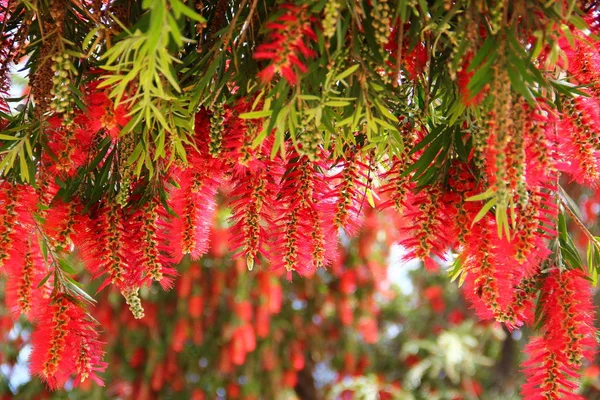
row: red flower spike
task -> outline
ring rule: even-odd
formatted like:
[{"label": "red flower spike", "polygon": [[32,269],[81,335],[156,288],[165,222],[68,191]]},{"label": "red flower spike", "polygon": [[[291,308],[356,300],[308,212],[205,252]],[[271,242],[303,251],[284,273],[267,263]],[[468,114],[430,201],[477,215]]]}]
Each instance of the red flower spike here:
[{"label": "red flower spike", "polygon": [[48,211],[44,226],[44,230],[52,245],[57,248],[65,250],[69,249],[71,238],[75,234],[78,227],[79,216],[82,208],[76,198],[65,204],[60,198],[56,198]]},{"label": "red flower spike", "polygon": [[299,6],[288,4],[281,6],[286,11],[274,22],[268,23],[264,26],[270,31],[269,38],[271,42],[258,45],[253,55],[256,60],[269,60],[270,64],[260,71],[258,75],[261,80],[266,83],[270,82],[276,74],[279,74],[291,84],[296,84],[298,80],[297,72],[306,73],[308,69],[300,57],[308,60],[317,54],[309,47],[311,42],[317,41],[317,37],[311,25],[314,19],[306,6]]},{"label": "red flower spike", "polygon": [[11,257],[6,266],[7,270],[7,277],[5,290],[6,302],[7,307],[15,314],[21,313],[25,315],[29,315],[33,306],[38,304],[43,293],[43,289],[38,289],[39,284],[46,274],[44,261],[41,254],[35,235],[31,235],[24,240],[20,240],[18,246],[13,247]]},{"label": "red flower spike", "polygon": [[524,138],[525,143],[526,163],[525,168],[527,185],[529,189],[536,188],[543,185],[550,180],[551,182],[553,177],[551,165],[552,159],[552,155],[551,150],[553,146],[547,134],[553,123],[546,117],[542,116],[541,110],[534,109],[530,111],[525,123],[524,130],[525,135]]},{"label": "red flower spike", "polygon": [[96,88],[92,88],[92,94],[87,97],[88,112],[89,118],[86,125],[89,131],[93,133],[103,132],[114,141],[117,141],[122,128],[129,122],[130,118],[127,114],[128,110],[122,104],[115,108],[113,101],[109,98],[105,92]]},{"label": "red flower spike", "polygon": [[[96,211],[95,216],[90,219],[86,231],[81,233],[84,237],[81,247],[81,254],[85,265],[95,279],[104,275],[108,275],[98,291],[111,283],[122,289],[129,287],[140,287],[141,276],[132,272],[129,264],[128,251],[125,240],[126,235],[125,230],[126,221],[122,210],[115,204],[109,201],[105,203]],[[134,282],[128,280],[134,278]]]},{"label": "red flower spike", "polygon": [[[33,214],[36,210],[36,206],[38,198],[32,187],[27,185],[15,184],[5,181],[0,181],[0,203],[2,206],[0,209],[0,250],[0,272],[9,260],[12,254],[24,254],[23,247],[26,242],[16,239],[21,238],[29,237],[31,231],[35,230],[34,225]],[[15,252],[11,251],[15,247]]]},{"label": "red flower spike", "polygon": [[236,251],[234,258],[245,257],[248,268],[252,269],[260,254],[268,259],[267,244],[267,232],[265,227],[273,224],[268,205],[277,203],[269,197],[278,193],[278,181],[279,172],[275,165],[270,165],[265,169],[249,170],[242,174],[234,177],[234,185],[230,196],[234,199],[231,203],[232,214],[231,218],[232,224],[230,228],[230,249]]},{"label": "red flower spike", "polygon": [[169,250],[168,246],[169,240],[167,233],[167,212],[157,199],[152,199],[142,206],[132,218],[128,231],[135,234],[134,242],[130,247],[132,260],[134,260],[141,265],[145,279],[151,279],[159,282],[164,289],[168,289],[172,287],[173,283],[173,278],[177,273],[171,266],[173,259],[168,255]]},{"label": "red flower spike", "polygon": [[558,122],[558,139],[563,161],[558,167],[571,174],[577,182],[593,186],[600,180],[600,145],[598,141],[598,135],[595,128],[600,121],[597,105],[593,99],[589,102],[580,98],[565,102],[565,112]]},{"label": "red flower spike", "polygon": [[328,251],[335,251],[337,234],[332,216],[332,204],[324,194],[331,190],[327,186],[324,177],[307,157],[293,154],[290,158],[278,197],[276,214],[281,216],[275,222],[277,229],[276,240],[270,253],[274,261],[273,268],[285,267],[287,271],[296,271],[303,275],[312,274],[318,268],[329,262],[333,253]]},{"label": "red flower spike", "polygon": [[49,119],[49,128],[45,131],[48,138],[48,147],[52,153],[53,157],[46,153],[43,154],[43,164],[47,166],[50,172],[62,176],[72,176],[76,174],[78,168],[84,165],[88,158],[89,152],[91,148],[93,135],[86,129],[79,128],[79,123],[83,123],[87,127],[89,123],[88,119],[84,117],[78,117],[73,125],[67,127],[62,124],[62,120],[58,116],[54,116]]},{"label": "red flower spike", "polygon": [[544,315],[544,331],[542,336],[535,338],[527,345],[526,351],[531,357],[522,364],[528,379],[522,390],[524,400],[545,399],[584,399],[574,393],[578,386],[572,379],[580,376],[578,372],[584,358],[591,360],[595,353],[596,346],[594,320],[594,311],[591,292],[584,273],[578,270],[561,271],[555,268],[544,281],[542,302]]},{"label": "red flower spike", "polygon": [[565,38],[559,41],[562,49],[567,57],[568,66],[568,70],[574,77],[580,85],[590,85],[590,88],[596,97],[600,96],[600,56],[597,50],[590,41],[589,37],[582,33],[578,32],[573,36],[575,47],[571,47],[571,42]]},{"label": "red flower spike", "polygon": [[506,238],[502,240],[498,238],[495,221],[490,217],[486,217],[472,227],[471,234],[467,236],[466,243],[468,243],[462,254],[464,258],[464,267],[467,274],[465,289],[466,296],[474,306],[478,316],[483,319],[494,318],[502,318],[505,303],[511,299],[513,277],[511,273],[511,265],[501,264],[502,258],[498,256],[507,245]]},{"label": "red flower spike", "polygon": [[407,201],[407,208],[404,216],[412,221],[409,227],[404,229],[408,237],[399,243],[408,249],[408,253],[405,257],[406,260],[418,258],[425,263],[425,267],[430,270],[434,270],[438,268],[432,257],[437,257],[442,260],[445,260],[444,253],[449,246],[450,242],[448,229],[452,226],[449,222],[449,214],[445,206],[441,203],[440,189],[436,187],[430,187],[425,189],[417,194],[411,193]]},{"label": "red flower spike", "polygon": [[209,155],[205,157],[193,157],[188,161],[192,167],[178,172],[174,174],[179,184],[179,188],[172,188],[169,204],[179,217],[171,221],[171,239],[172,255],[176,263],[186,254],[190,254],[193,260],[197,259],[208,251],[209,243],[209,231],[213,218],[216,205],[216,192],[222,177],[218,169],[213,168],[214,162]]},{"label": "red flower spike", "polygon": [[398,212],[402,212],[405,206],[405,202],[409,193],[414,186],[410,176],[404,176],[404,173],[410,164],[410,161],[404,153],[402,156],[393,158],[390,169],[381,177],[387,182],[379,189],[378,194],[381,196],[386,196],[390,198],[379,205],[380,210],[393,206]]},{"label": "red flower spike", "polygon": [[147,278],[144,272],[144,266],[132,257],[134,249],[131,245],[136,240],[131,240],[126,229],[131,225],[131,215],[126,215],[123,210],[112,201],[108,201],[97,210],[95,217],[87,220],[87,227],[82,234],[83,238],[80,246],[82,258],[86,267],[91,274],[93,279],[106,275],[105,279],[97,291],[100,291],[109,284],[115,285],[123,295],[134,317],[138,319],[143,317],[144,313],[138,293],[139,288],[144,284]]},{"label": "red flower spike", "polygon": [[104,371],[106,364],[101,361],[104,353],[98,340],[98,334],[93,323],[86,312],[64,295],[59,294],[54,298],[46,299],[44,303],[35,309],[36,327],[32,335],[33,350],[31,356],[30,367],[31,373],[39,375],[47,384],[53,390],[63,386],[74,371],[77,375],[76,385],[88,377],[102,386],[102,382],[96,373]]},{"label": "red flower spike", "polygon": [[335,182],[333,189],[328,196],[335,200],[334,222],[339,228],[343,228],[349,236],[355,236],[362,225],[363,219],[362,208],[368,206],[366,195],[366,190],[370,189],[371,181],[374,177],[374,173],[369,173],[369,167],[357,159],[358,154],[353,153],[349,153],[339,166],[335,166],[334,170],[341,168],[341,171],[330,177],[331,182]]}]

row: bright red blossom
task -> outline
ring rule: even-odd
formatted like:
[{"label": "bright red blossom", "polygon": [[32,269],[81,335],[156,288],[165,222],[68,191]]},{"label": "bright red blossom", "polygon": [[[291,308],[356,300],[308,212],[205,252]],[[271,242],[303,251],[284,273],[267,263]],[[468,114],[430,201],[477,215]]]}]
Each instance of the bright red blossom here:
[{"label": "bright red blossom", "polygon": [[317,37],[311,26],[313,18],[310,14],[307,7],[287,4],[280,7],[286,11],[274,22],[267,23],[266,27],[270,32],[270,43],[263,43],[259,45],[253,55],[256,60],[270,60],[270,64],[259,73],[259,78],[266,83],[271,81],[275,74],[281,74],[291,85],[298,82],[298,72],[305,73],[309,70],[301,58],[308,59],[313,57],[317,54],[309,47],[311,41],[316,41]]}]

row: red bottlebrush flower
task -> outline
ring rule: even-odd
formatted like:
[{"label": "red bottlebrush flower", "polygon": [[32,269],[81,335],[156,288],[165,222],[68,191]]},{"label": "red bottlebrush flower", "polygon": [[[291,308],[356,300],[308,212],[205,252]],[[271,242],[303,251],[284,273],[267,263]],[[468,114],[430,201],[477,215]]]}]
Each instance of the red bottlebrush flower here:
[{"label": "red bottlebrush flower", "polygon": [[48,168],[50,172],[68,176],[72,176],[76,173],[78,168],[84,165],[88,160],[92,146],[94,134],[87,128],[90,123],[88,117],[80,114],[70,126],[64,126],[62,120],[58,116],[54,116],[49,119],[50,127],[45,131],[48,139],[48,146],[52,155],[43,153],[43,162]]},{"label": "red bottlebrush flower", "polygon": [[523,128],[525,134],[524,138],[525,142],[526,162],[525,168],[527,185],[529,189],[545,185],[549,181],[553,181],[554,175],[551,171],[550,164],[552,160],[552,143],[548,134],[547,134],[551,124],[548,118],[542,115],[541,109],[532,109],[525,118],[525,125]]},{"label": "red bottlebrush flower", "polygon": [[499,256],[509,245],[506,238],[502,239],[498,238],[496,224],[490,216],[486,216],[474,226],[465,241],[468,245],[462,253],[464,268],[467,273],[465,289],[465,294],[474,306],[479,317],[485,319],[496,317],[501,318],[505,306],[512,296],[513,290],[512,286],[513,278],[512,273],[513,269],[511,264],[502,263],[503,258]]},{"label": "red bottlebrush flower", "polygon": [[287,4],[280,7],[286,11],[274,22],[267,23],[266,27],[269,31],[270,42],[261,44],[256,48],[253,57],[258,60],[269,60],[270,64],[259,73],[259,78],[266,83],[271,81],[275,74],[280,74],[292,85],[298,82],[298,72],[305,73],[308,69],[301,58],[308,59],[313,57],[317,54],[309,47],[311,42],[316,41],[317,37],[311,25],[314,18],[310,14],[309,7]]},{"label": "red bottlebrush flower", "polygon": [[130,118],[127,114],[128,112],[125,106],[121,105],[115,108],[113,101],[107,95],[105,91],[99,90],[94,87],[89,88],[92,92],[86,99],[88,115],[89,119],[87,123],[88,130],[93,133],[103,132],[114,141],[117,140],[122,129],[129,122]]},{"label": "red bottlebrush flower", "polygon": [[449,230],[451,226],[448,216],[448,211],[441,201],[441,193],[439,188],[435,187],[429,187],[416,194],[411,193],[406,203],[408,206],[404,216],[412,221],[412,225],[404,229],[408,237],[399,243],[409,250],[405,258],[408,260],[416,258],[420,259],[425,263],[425,267],[431,270],[437,269],[437,266],[432,257],[437,257],[442,260],[445,260],[444,252],[450,247]]},{"label": "red bottlebrush flower", "polygon": [[5,290],[6,302],[7,308],[16,314],[21,313],[27,315],[31,312],[32,306],[38,304],[43,293],[43,289],[39,289],[38,285],[47,273],[37,240],[36,235],[32,234],[24,240],[19,240],[19,244],[13,247],[11,253],[11,257],[6,265],[7,271],[7,277]]},{"label": "red bottlebrush flower", "polygon": [[414,146],[420,135],[411,124],[405,122],[401,130],[404,147],[403,153],[399,156],[394,156],[391,160],[391,164],[389,170],[380,176],[385,184],[380,187],[378,191],[378,195],[387,197],[388,199],[378,206],[379,208],[384,209],[393,205],[398,212],[403,211],[408,193],[413,189],[415,185],[411,180],[411,175],[404,175],[407,169],[417,158],[417,154],[409,154]]},{"label": "red bottlebrush flower", "polygon": [[571,42],[565,38],[562,38],[559,43],[567,58],[568,65],[567,65],[569,73],[577,80],[580,85],[590,85],[590,89],[596,97],[600,95],[600,55],[588,36],[578,31],[574,36],[574,47],[571,46]]},{"label": "red bottlebrush flower", "polygon": [[190,168],[177,171],[173,174],[180,187],[171,189],[169,204],[178,217],[171,221],[170,241],[172,257],[177,263],[186,254],[190,254],[193,259],[197,259],[208,251],[210,226],[212,222],[216,205],[216,193],[222,178],[220,171],[210,156],[199,155],[195,157],[189,157]]},{"label": "red bottlebrush flower", "polygon": [[555,268],[544,281],[542,302],[544,315],[544,330],[542,335],[533,339],[528,345],[525,351],[531,356],[523,365],[528,380],[521,390],[525,400],[566,398],[573,399],[584,399],[574,393],[578,386],[572,379],[578,377],[578,370],[581,366],[583,358],[592,359],[596,348],[593,307],[590,288],[583,272],[579,270],[561,271]]},{"label": "red bottlebrush flower", "polygon": [[[253,142],[262,128],[262,124],[260,120],[252,120],[252,123],[245,119],[239,118],[240,114],[252,111],[252,103],[249,101],[240,101],[234,107],[230,109],[226,107],[224,112],[225,122],[223,131],[222,156],[234,176],[243,176],[248,170],[253,173],[260,169],[266,169],[270,157],[273,141],[271,136],[267,137],[258,147],[253,146]],[[210,122],[203,118],[197,118],[196,132],[202,132],[205,137],[210,137]]]},{"label": "red bottlebrush flower", "polygon": [[278,197],[277,207],[275,214],[281,216],[275,220],[276,228],[279,233],[275,235],[277,238],[270,253],[274,269],[285,267],[287,271],[296,271],[303,275],[312,274],[318,268],[329,262],[335,253],[337,241],[336,229],[333,223],[332,203],[324,194],[330,191],[322,174],[305,155],[301,157],[294,154],[288,164]]},{"label": "red bottlebrush flower", "polygon": [[405,55],[403,59],[405,68],[410,79],[416,79],[419,75],[423,73],[429,59],[427,50],[423,42],[419,42],[411,49],[405,49]]},{"label": "red bottlebrush flower", "polygon": [[520,270],[523,274],[517,277],[519,279],[523,276],[528,277],[532,276],[533,272],[537,272],[537,267],[548,257],[550,253],[545,242],[546,239],[552,239],[556,234],[553,225],[557,219],[558,213],[555,202],[551,195],[540,190],[536,191],[532,191],[526,204],[519,208],[516,230],[511,241],[513,248],[509,253],[510,257],[522,266]]},{"label": "red bottlebrush flower", "polygon": [[122,290],[127,288],[138,287],[143,283],[140,269],[136,266],[131,266],[127,244],[125,240],[126,235],[125,228],[128,223],[122,210],[112,202],[108,201],[98,208],[93,217],[89,219],[86,229],[82,234],[84,238],[80,246],[80,250],[84,263],[94,279],[104,275],[108,275],[98,290],[102,289],[110,283],[115,285]]},{"label": "red bottlebrush flower", "polygon": [[50,241],[53,246],[59,249],[66,250],[69,248],[71,237],[75,236],[76,230],[79,226],[78,222],[82,207],[77,199],[73,199],[67,203],[63,202],[60,198],[56,198],[51,205],[51,207],[46,214],[46,218],[44,226],[44,230]]},{"label": "red bottlebrush flower", "polygon": [[37,324],[32,336],[33,349],[31,354],[30,367],[31,373],[39,375],[52,390],[64,385],[73,372],[77,374],[76,385],[88,378],[92,379],[98,384],[103,385],[101,379],[97,376],[97,372],[103,372],[107,365],[101,361],[104,353],[98,340],[98,333],[95,329],[95,324],[82,308],[77,305],[65,295],[60,294],[56,297],[47,299],[34,310]]},{"label": "red bottlebrush flower", "polygon": [[405,154],[399,157],[395,157],[393,158],[390,169],[381,177],[387,182],[379,189],[378,194],[381,196],[386,196],[389,198],[378,206],[383,209],[392,206],[399,212],[404,210],[406,198],[411,190],[414,186],[410,176],[403,176],[410,163],[410,161]]},{"label": "red bottlebrush flower", "polygon": [[272,222],[268,206],[276,202],[270,198],[278,192],[277,176],[279,175],[276,167],[265,169],[259,169],[253,172],[248,170],[243,175],[234,176],[233,188],[231,194],[233,200],[231,204],[232,211],[230,233],[230,249],[236,250],[234,258],[241,256],[245,258],[250,270],[258,260],[259,253],[268,259],[267,246],[267,232],[264,225],[271,226]]},{"label": "red bottlebrush flower", "polygon": [[349,236],[355,236],[363,223],[363,207],[368,206],[366,192],[370,187],[373,178],[375,173],[370,171],[370,167],[362,162],[358,158],[358,154],[354,153],[348,152],[345,159],[338,165],[332,168],[340,171],[329,177],[332,183],[333,189],[328,196],[335,200],[334,222],[339,228],[343,228]]},{"label": "red bottlebrush flower", "polygon": [[168,289],[172,287],[173,281],[176,271],[170,266],[174,260],[168,254],[169,250],[168,246],[169,240],[167,233],[167,212],[157,199],[152,199],[142,206],[130,220],[128,231],[134,234],[134,242],[129,246],[131,254],[132,260],[138,263],[143,271],[144,279],[151,279],[159,282],[164,289]]},{"label": "red bottlebrush flower", "polygon": [[558,167],[571,174],[576,181],[593,186],[597,184],[600,179],[600,141],[596,130],[600,120],[600,109],[595,99],[578,98],[564,103],[565,111],[558,122],[558,133],[555,137],[559,140],[560,151],[563,158]]},{"label": "red bottlebrush flower", "polygon": [[19,239],[29,237],[31,232],[35,229],[35,224],[33,218],[38,198],[34,190],[31,186],[19,184],[13,184],[7,181],[0,181],[0,216],[0,253],[0,273],[13,254],[12,248],[16,248],[14,254],[24,254],[24,251],[20,251],[25,243]]},{"label": "red bottlebrush flower", "polygon": [[126,229],[131,225],[130,215],[126,215],[124,211],[112,201],[107,201],[97,209],[94,217],[87,220],[86,228],[82,229],[83,239],[79,247],[84,264],[94,279],[106,275],[105,279],[98,290],[102,290],[106,286],[111,283],[116,286],[124,297],[134,317],[139,319],[143,317],[144,313],[138,293],[139,288],[144,284],[147,279],[143,265],[133,258],[135,240],[128,236]]}]

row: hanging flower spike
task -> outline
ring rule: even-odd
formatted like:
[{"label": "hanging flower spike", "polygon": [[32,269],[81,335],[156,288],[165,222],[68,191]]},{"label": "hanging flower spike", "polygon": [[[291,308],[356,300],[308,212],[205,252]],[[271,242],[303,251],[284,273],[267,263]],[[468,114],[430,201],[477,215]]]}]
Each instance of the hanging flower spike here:
[{"label": "hanging flower spike", "polygon": [[453,224],[453,233],[448,236],[457,238],[451,247],[459,249],[463,249],[468,246],[467,239],[470,233],[470,227],[479,210],[479,206],[474,202],[466,201],[467,198],[482,192],[481,186],[479,185],[468,164],[455,160],[449,170],[448,179],[448,185],[452,190],[444,194],[442,199],[444,204],[454,205],[453,209],[449,207],[449,215]]},{"label": "hanging flower spike", "polygon": [[129,267],[125,239],[125,231],[123,213],[117,205],[110,201],[106,201],[96,212],[94,217],[89,220],[87,230],[83,233],[85,237],[81,246],[81,254],[85,265],[92,275],[93,280],[106,274],[107,276],[98,291],[110,284],[116,285],[119,289],[128,286],[135,286],[135,284],[125,281],[125,276]]},{"label": "hanging flower spike", "polygon": [[272,226],[273,222],[268,208],[268,204],[275,204],[275,200],[269,201],[278,191],[278,186],[273,180],[273,174],[269,174],[268,170],[261,169],[254,172],[248,171],[242,175],[234,177],[234,185],[230,196],[234,199],[231,204],[232,213],[231,218],[232,224],[230,228],[230,250],[235,251],[234,258],[245,257],[248,268],[251,270],[257,261],[259,253],[268,259],[267,246],[268,237],[265,226]]},{"label": "hanging flower spike", "polygon": [[44,231],[50,240],[50,244],[56,248],[64,250],[68,250],[71,243],[71,237],[76,235],[76,231],[78,227],[79,216],[82,208],[79,202],[76,198],[65,204],[60,198],[56,198],[47,213],[44,225]]},{"label": "hanging flower spike", "polygon": [[407,201],[407,209],[404,216],[412,222],[409,227],[404,229],[408,237],[399,243],[408,249],[408,254],[404,257],[406,260],[417,258],[423,261],[427,269],[434,270],[438,268],[437,264],[433,261],[432,257],[437,257],[441,260],[445,260],[444,252],[449,248],[450,240],[448,236],[448,231],[451,227],[447,211],[441,201],[441,190],[437,187],[429,187],[417,194],[411,193]]},{"label": "hanging flower spike", "polygon": [[335,183],[329,196],[335,199],[336,205],[334,216],[334,221],[338,228],[342,228],[351,236],[355,236],[360,228],[363,219],[362,208],[368,206],[366,191],[371,189],[371,184],[375,174],[367,165],[358,160],[359,154],[349,151],[340,166],[333,167],[334,170],[341,168],[341,171],[329,177],[330,181]]},{"label": "hanging flower spike", "polygon": [[506,327],[511,331],[523,325],[533,322],[535,306],[535,301],[538,289],[537,284],[538,277],[532,274],[532,277],[522,279],[517,286],[515,286],[512,300],[506,305],[503,312],[497,320],[500,320],[505,323]]},{"label": "hanging flower spike", "polygon": [[553,165],[553,153],[557,153],[552,148],[553,144],[548,135],[550,128],[554,126],[553,121],[543,114],[541,110],[536,108],[529,111],[528,115],[525,119],[524,133],[526,160],[525,170],[526,172],[526,180],[528,189],[534,190],[550,181],[554,180],[554,173],[555,169]]},{"label": "hanging flower spike", "polygon": [[222,178],[220,171],[207,157],[195,157],[189,161],[194,167],[174,173],[180,187],[171,189],[169,204],[178,217],[171,221],[171,253],[175,262],[179,262],[185,254],[189,254],[194,261],[207,252],[209,245],[209,231],[213,218],[216,205],[216,192]]},{"label": "hanging flower spike", "polygon": [[596,98],[600,95],[600,56],[590,41],[589,37],[579,31],[574,36],[574,43],[575,47],[573,48],[568,40],[562,39],[559,43],[567,58],[568,66],[568,70],[574,77],[580,85],[590,85],[590,89]]},{"label": "hanging flower spike", "polygon": [[498,255],[507,252],[510,245],[506,238],[498,238],[496,225],[492,216],[488,215],[473,226],[466,240],[466,246],[462,255],[464,259],[464,268],[467,273],[465,285],[465,295],[473,305],[478,316],[482,319],[496,318],[501,321],[506,305],[512,298],[514,279],[512,273],[515,263],[504,264],[505,259]]},{"label": "hanging flower spike", "polygon": [[302,275],[313,274],[317,267],[324,266],[327,261],[325,252],[335,246],[337,236],[332,219],[326,220],[327,216],[332,215],[332,208],[328,206],[327,199],[317,200],[329,190],[321,173],[317,171],[307,156],[300,156],[294,153],[289,158],[282,184],[278,197],[276,213],[279,217],[274,221],[277,227],[276,241],[271,252],[272,259],[276,260],[273,266],[274,270],[284,266],[288,272],[297,271]]},{"label": "hanging flower spike", "polygon": [[209,152],[214,158],[218,158],[222,152],[224,125],[227,116],[225,109],[224,104],[220,103],[214,106],[210,118],[210,135]]},{"label": "hanging flower spike", "polygon": [[170,289],[173,284],[173,278],[176,274],[176,270],[171,267],[173,260],[168,254],[169,250],[168,246],[169,238],[167,234],[168,228],[167,217],[167,213],[161,203],[156,199],[151,199],[139,209],[131,219],[131,223],[127,231],[136,235],[134,241],[136,242],[130,247],[132,252],[132,259],[141,265],[145,279],[151,279],[159,282],[163,289]]},{"label": "hanging flower spike", "polygon": [[409,192],[413,189],[415,185],[411,180],[411,176],[404,173],[407,169],[417,158],[416,154],[410,154],[411,150],[418,139],[418,135],[409,123],[404,123],[401,130],[404,147],[401,155],[392,157],[390,169],[382,175],[382,180],[387,183],[379,188],[378,194],[381,196],[387,196],[390,198],[378,206],[382,209],[392,206],[400,213],[405,207],[405,202]]},{"label": "hanging flower spike", "polygon": [[35,211],[38,198],[34,190],[31,186],[19,184],[14,184],[7,181],[0,181],[0,250],[0,274],[3,270],[3,268],[10,259],[13,253],[11,250],[16,247],[15,255],[19,254],[24,255],[26,251],[21,251],[26,243],[20,239],[28,237],[35,228],[33,217]]},{"label": "hanging flower spike", "polygon": [[252,111],[252,102],[241,100],[232,108],[225,107],[224,113],[226,121],[223,133],[222,147],[223,151],[221,157],[234,176],[243,176],[247,171],[256,172],[257,170],[266,168],[269,163],[265,161],[270,159],[271,150],[274,142],[274,138],[270,135],[258,146],[254,147],[253,142],[262,128],[262,121],[258,120],[253,120],[251,124],[248,120],[239,118],[240,114]]},{"label": "hanging flower spike", "polygon": [[535,338],[527,345],[526,350],[530,357],[523,365],[528,382],[523,386],[522,393],[525,400],[550,399],[584,399],[574,393],[578,386],[572,379],[579,377],[578,371],[584,358],[592,360],[596,347],[594,321],[594,312],[590,287],[583,272],[578,270],[561,271],[555,268],[545,280],[543,287],[543,296],[542,300],[544,319],[543,335]]},{"label": "hanging flower spike", "polygon": [[274,22],[269,22],[265,26],[269,31],[270,43],[265,43],[258,45],[253,55],[256,60],[270,60],[270,64],[257,75],[265,83],[270,82],[276,74],[281,74],[292,86],[298,82],[298,72],[305,73],[309,70],[300,58],[310,59],[316,55],[315,51],[310,48],[310,43],[317,40],[317,36],[311,26],[314,19],[310,14],[308,7],[288,4],[280,6],[286,11]]},{"label": "hanging flower spike", "polygon": [[[5,297],[7,308],[15,314],[21,313],[27,316],[30,314],[33,306],[38,304],[43,293],[43,289],[39,289],[38,286],[46,274],[45,265],[37,241],[36,235],[32,233],[24,240],[19,240],[19,245],[13,248],[12,254],[10,260],[6,263],[7,277],[5,291]],[[18,252],[23,254],[14,254]]]},{"label": "hanging flower spike", "polygon": [[568,99],[564,101],[564,111],[558,122],[558,132],[557,137],[561,150],[563,161],[558,167],[569,173],[577,182],[592,186],[597,184],[600,177],[600,146],[598,142],[598,133],[595,128],[600,121],[593,103],[580,98]]},{"label": "hanging flower spike", "polygon": [[518,280],[524,277],[531,277],[535,271],[537,271],[540,264],[549,256],[551,252],[548,248],[547,240],[553,239],[557,234],[553,225],[557,218],[558,211],[553,197],[540,189],[531,193],[529,200],[525,206],[519,208],[515,233],[512,238],[511,243],[513,250],[508,253],[510,259],[514,259],[522,267],[518,268]]},{"label": "hanging flower spike", "polygon": [[101,385],[102,382],[95,372],[103,372],[107,365],[101,361],[104,353],[98,340],[98,334],[93,323],[85,312],[65,295],[59,294],[55,297],[46,299],[45,303],[35,308],[36,326],[32,335],[33,348],[30,360],[30,370],[32,374],[39,375],[52,390],[62,387],[74,371],[78,378],[75,385],[88,377]]},{"label": "hanging flower spike", "polygon": [[100,285],[98,292],[110,284],[114,285],[125,298],[135,318],[142,318],[144,314],[137,291],[145,282],[146,278],[142,264],[137,262],[133,256],[135,240],[129,236],[125,228],[131,225],[131,215],[127,215],[114,201],[109,200],[97,209],[95,217],[87,219],[87,227],[82,235],[84,237],[80,246],[81,255],[85,266],[92,275],[93,279],[106,275],[104,282]]}]

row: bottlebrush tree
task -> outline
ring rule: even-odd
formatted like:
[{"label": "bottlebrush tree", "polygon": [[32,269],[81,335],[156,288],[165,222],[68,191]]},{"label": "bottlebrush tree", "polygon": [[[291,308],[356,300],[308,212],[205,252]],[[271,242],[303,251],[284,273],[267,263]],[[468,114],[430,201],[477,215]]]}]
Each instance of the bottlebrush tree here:
[{"label": "bottlebrush tree", "polygon": [[[0,52],[0,155],[0,270],[6,281],[6,305],[16,317],[21,313],[35,323],[30,369],[53,389],[89,378],[98,382],[105,366],[97,323],[88,313],[89,306],[106,291],[119,291],[137,320],[145,316],[142,292],[156,281],[167,290],[177,281],[177,264],[186,256],[196,260],[210,249],[209,234],[220,190],[230,196],[229,249],[248,267],[247,280],[265,272],[308,281],[335,261],[339,233],[351,237],[359,232],[367,207],[396,209],[404,220],[399,242],[430,271],[447,261],[480,318],[502,322],[510,329],[533,323],[540,331],[527,348],[530,357],[522,367],[528,378],[522,392],[525,399],[576,398],[578,369],[595,351],[594,315],[589,284],[596,284],[600,245],[561,186],[570,182],[594,188],[600,177],[600,75],[599,6],[594,1],[418,1],[390,0],[352,1],[300,0],[293,2],[247,0],[183,1],[1,0],[0,5],[2,48]],[[99,292],[92,297],[74,279],[73,258],[81,259],[90,278],[99,282]],[[568,220],[588,238],[589,248],[585,264],[570,236]],[[27,90],[21,95],[10,81],[16,70],[27,79]],[[238,337],[248,342],[249,329]]]}]

